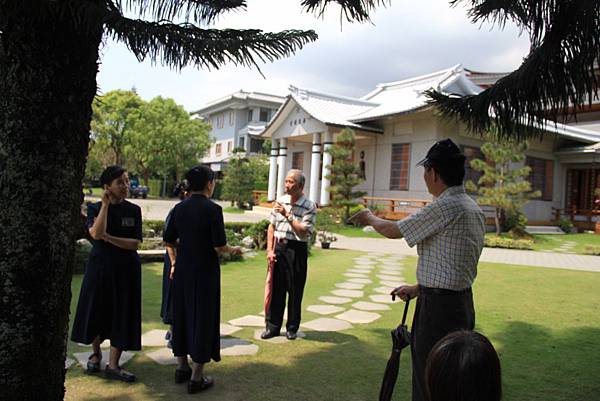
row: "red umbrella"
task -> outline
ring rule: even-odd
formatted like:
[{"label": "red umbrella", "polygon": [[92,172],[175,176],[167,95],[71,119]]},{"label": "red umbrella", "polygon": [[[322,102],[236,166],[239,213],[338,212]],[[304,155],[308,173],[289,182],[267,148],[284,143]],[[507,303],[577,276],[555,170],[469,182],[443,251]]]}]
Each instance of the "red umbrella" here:
[{"label": "red umbrella", "polygon": [[267,316],[272,297],[273,279],[273,263],[268,263],[266,280],[265,280],[264,303],[264,307],[265,317]]}]

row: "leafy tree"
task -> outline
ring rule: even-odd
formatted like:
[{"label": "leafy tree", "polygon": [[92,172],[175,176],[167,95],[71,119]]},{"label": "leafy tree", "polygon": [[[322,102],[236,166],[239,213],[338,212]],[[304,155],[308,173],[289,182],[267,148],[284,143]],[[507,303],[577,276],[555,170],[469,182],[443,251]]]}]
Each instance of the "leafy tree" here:
[{"label": "leafy tree", "polygon": [[96,97],[93,106],[93,117],[91,125],[91,135],[95,142],[101,147],[107,147],[111,149],[115,159],[110,164],[126,165],[124,156],[126,147],[129,143],[129,139],[135,134],[135,130],[142,115],[141,110],[145,102],[134,91],[117,90],[109,92],[102,96]]},{"label": "leafy tree", "polygon": [[253,173],[254,178],[253,189],[258,190],[268,185],[269,165],[269,156],[262,154],[256,154],[248,157],[251,169]]},{"label": "leafy tree", "polygon": [[[318,37],[313,31],[290,30],[277,33],[267,33],[253,29],[244,30],[200,28],[211,24],[222,13],[245,8],[245,0],[0,0],[0,166],[0,284],[0,382],[4,398],[60,400],[64,397],[64,364],[71,292],[70,288],[76,233],[80,224],[81,187],[87,153],[99,62],[99,48],[107,36],[124,43],[140,61],[148,59],[179,69],[188,65],[216,69],[227,63],[258,67],[258,62],[273,61],[290,55]],[[368,21],[368,15],[380,0],[336,0],[347,20]],[[322,13],[331,0],[300,0],[308,12]]]},{"label": "leafy tree", "polygon": [[542,135],[541,129],[545,124],[545,119],[559,121],[565,116],[573,116],[586,104],[591,104],[598,94],[599,78],[595,70],[600,60],[600,2],[587,0],[524,0],[520,1],[490,0],[451,0],[452,4],[467,3],[472,21],[476,23],[487,21],[495,22],[500,27],[511,21],[530,37],[530,50],[519,68],[500,80],[496,84],[477,95],[459,97],[433,91],[428,94],[447,117],[461,119],[475,132],[483,134],[494,128],[501,137],[511,138]]},{"label": "leafy tree", "polygon": [[480,205],[486,205],[495,207],[495,215],[496,235],[501,233],[501,219],[503,215],[510,215],[521,222],[514,223],[518,226],[527,224],[521,220],[525,217],[521,212],[522,207],[531,199],[541,196],[540,191],[532,191],[531,184],[526,179],[531,170],[529,166],[515,168],[510,164],[523,162],[525,158],[524,152],[527,148],[527,142],[514,140],[510,141],[505,140],[501,141],[496,140],[483,144],[481,150],[486,159],[475,159],[470,162],[470,166],[475,170],[483,173],[476,184],[470,180],[465,183],[467,189],[478,194],[477,201]]},{"label": "leafy tree", "polygon": [[174,170],[177,182],[181,179],[184,172],[198,162],[210,145],[210,139],[208,133],[210,129],[208,125],[197,119],[192,119],[182,106],[178,105],[173,99],[166,99],[159,96],[143,104],[140,114],[128,136],[125,151],[130,167],[142,176],[146,186],[150,177],[157,174],[166,175],[169,171]]},{"label": "leafy tree", "polygon": [[254,183],[255,177],[250,160],[241,153],[234,153],[224,170],[224,177],[221,198],[231,201],[232,205],[237,204],[238,208],[243,209],[245,205],[252,202],[252,192],[254,188]]},{"label": "leafy tree", "polygon": [[331,180],[331,185],[329,191],[333,196],[332,205],[336,207],[340,207],[344,208],[344,222],[347,221],[350,215],[350,208],[358,204],[354,199],[364,196],[366,192],[352,190],[354,187],[364,181],[361,177],[361,172],[359,166],[354,162],[353,158],[355,150],[355,137],[354,133],[351,129],[345,128],[340,134],[333,145],[328,151],[332,156],[333,162],[329,168],[329,173],[326,177]]}]

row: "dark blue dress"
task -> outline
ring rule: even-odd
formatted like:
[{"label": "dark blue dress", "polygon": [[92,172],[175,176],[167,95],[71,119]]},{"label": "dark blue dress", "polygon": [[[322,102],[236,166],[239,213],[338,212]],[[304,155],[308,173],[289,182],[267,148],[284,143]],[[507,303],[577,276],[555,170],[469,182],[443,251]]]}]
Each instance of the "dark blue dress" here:
[{"label": "dark blue dress", "polygon": [[[172,280],[168,277],[170,276],[171,264],[170,258],[167,252],[165,252],[164,259],[163,273],[162,290],[162,296],[160,316],[164,324],[172,325],[172,303],[171,299],[172,285]],[[172,208],[169,212],[165,221],[165,231],[172,217],[173,210]]]},{"label": "dark blue dress", "polygon": [[171,219],[165,230],[163,238],[165,242],[174,243],[178,241],[177,258],[171,295],[173,318],[173,352],[176,357],[190,355],[194,362],[203,363],[220,360],[220,268],[218,255],[214,248],[226,245],[226,238],[223,219],[222,208],[202,195],[195,194],[175,206]]},{"label": "dark blue dress", "polygon": [[[110,339],[111,345],[121,350],[141,350],[141,266],[139,257],[136,251],[123,249],[100,240],[92,240],[93,244],[82,283],[72,331],[71,340],[79,343],[90,344],[97,335],[102,339]],[[142,240],[142,221],[140,207],[125,200],[119,204],[109,204],[106,231],[111,236]],[[100,211],[101,202],[88,205],[87,226],[89,230]]]}]

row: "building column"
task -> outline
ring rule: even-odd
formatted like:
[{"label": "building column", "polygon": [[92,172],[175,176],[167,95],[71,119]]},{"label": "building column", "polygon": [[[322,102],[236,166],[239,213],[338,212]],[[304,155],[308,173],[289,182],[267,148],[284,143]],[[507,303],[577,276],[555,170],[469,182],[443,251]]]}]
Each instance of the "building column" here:
[{"label": "building column", "polygon": [[278,141],[273,138],[271,144],[270,163],[269,168],[268,191],[268,201],[273,201],[276,199],[277,175],[277,170],[278,148]]},{"label": "building column", "polygon": [[279,141],[278,169],[277,180],[277,191],[276,189],[277,198],[280,198],[284,194],[285,190],[286,165],[287,153],[287,139],[282,137]]},{"label": "building column", "polygon": [[332,147],[333,141],[333,135],[329,132],[325,132],[323,140],[323,157],[322,174],[322,178],[320,200],[320,205],[321,207],[329,205],[330,194],[328,190],[330,186],[330,180],[325,177],[330,174],[329,167],[332,163],[332,155],[326,151]]},{"label": "building column", "polygon": [[310,170],[310,176],[309,199],[317,204],[319,201],[319,191],[318,193],[319,184],[320,164],[321,152],[320,137],[321,137],[320,133],[313,134],[312,150]]}]

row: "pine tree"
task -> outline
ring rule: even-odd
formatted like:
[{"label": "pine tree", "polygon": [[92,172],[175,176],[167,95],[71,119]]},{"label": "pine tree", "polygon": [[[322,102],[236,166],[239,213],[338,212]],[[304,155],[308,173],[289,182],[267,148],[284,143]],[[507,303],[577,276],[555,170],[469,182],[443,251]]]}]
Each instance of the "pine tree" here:
[{"label": "pine tree", "polygon": [[329,168],[329,173],[326,177],[331,180],[331,185],[328,191],[333,195],[332,204],[335,207],[340,207],[344,208],[344,223],[348,220],[350,212],[350,208],[358,204],[354,199],[364,196],[367,192],[358,191],[354,191],[353,188],[362,182],[360,167],[354,162],[353,158],[355,150],[355,134],[351,129],[345,128],[340,134],[333,145],[327,152],[332,155],[333,162]]},{"label": "pine tree", "polygon": [[255,176],[249,159],[242,153],[235,153],[228,163],[224,171],[223,189],[221,195],[222,198],[236,204],[238,208],[243,209],[245,205],[252,203],[252,192],[254,188],[254,182]]},{"label": "pine tree", "polygon": [[522,208],[529,200],[541,196],[540,191],[532,191],[530,182],[526,180],[531,170],[529,166],[514,168],[510,163],[521,163],[525,158],[524,152],[527,148],[527,142],[519,141],[496,140],[482,144],[481,151],[486,159],[475,159],[470,162],[470,166],[475,170],[483,173],[476,184],[470,180],[464,184],[467,189],[478,194],[477,201],[480,205],[493,206],[495,210],[496,235],[501,234],[501,219],[503,215],[510,214],[516,215],[520,214]]}]

